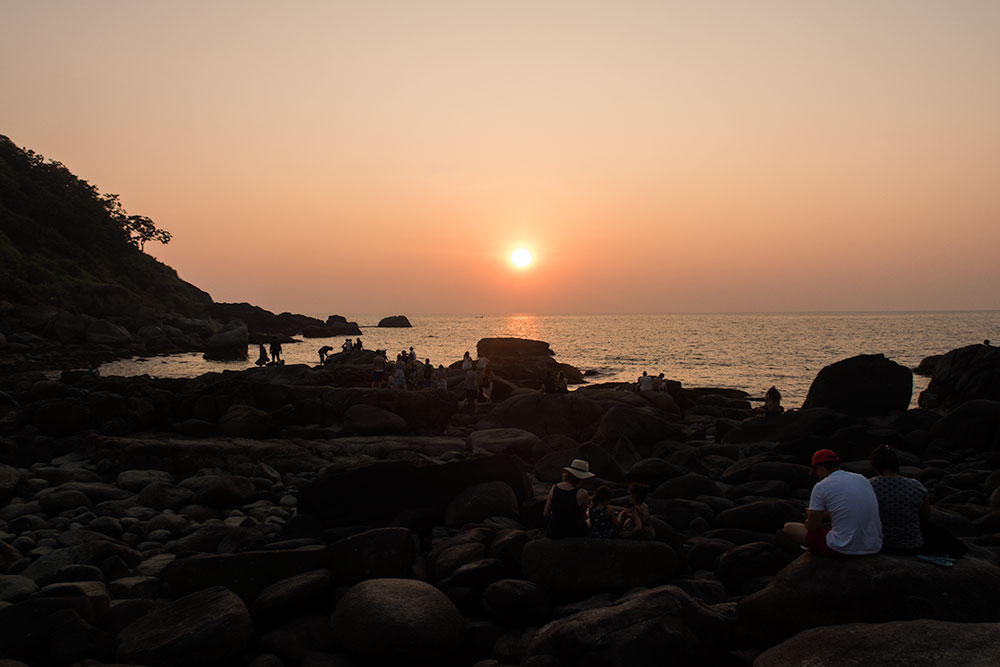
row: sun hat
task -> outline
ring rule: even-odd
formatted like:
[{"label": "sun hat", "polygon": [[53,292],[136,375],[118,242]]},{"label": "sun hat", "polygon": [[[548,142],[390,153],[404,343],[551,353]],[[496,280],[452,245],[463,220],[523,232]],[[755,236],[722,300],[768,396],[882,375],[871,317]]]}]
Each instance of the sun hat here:
[{"label": "sun hat", "polygon": [[815,473],[815,468],[818,463],[833,462],[839,462],[839,457],[834,451],[827,449],[816,450],[812,457],[811,462],[810,474]]},{"label": "sun hat", "polygon": [[589,471],[589,465],[588,461],[581,459],[574,459],[569,466],[562,468],[579,479],[594,477],[595,475]]}]

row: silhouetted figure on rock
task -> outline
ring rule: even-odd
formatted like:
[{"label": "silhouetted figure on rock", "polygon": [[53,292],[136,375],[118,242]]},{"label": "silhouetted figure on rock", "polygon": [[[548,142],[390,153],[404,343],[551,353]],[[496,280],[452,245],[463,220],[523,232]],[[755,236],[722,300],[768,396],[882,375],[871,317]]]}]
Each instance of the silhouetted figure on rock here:
[{"label": "silhouetted figure on rock", "polygon": [[319,348],[318,353],[320,361],[320,364],[324,364],[330,351],[333,349],[331,346],[326,345]]},{"label": "silhouetted figure on rock", "polygon": [[270,352],[271,358],[273,363],[278,364],[282,350],[281,343],[276,339],[270,343]]},{"label": "silhouetted figure on rock", "polygon": [[266,350],[263,343],[259,343],[259,355],[255,363],[258,367],[266,365],[269,363],[269,358]]}]

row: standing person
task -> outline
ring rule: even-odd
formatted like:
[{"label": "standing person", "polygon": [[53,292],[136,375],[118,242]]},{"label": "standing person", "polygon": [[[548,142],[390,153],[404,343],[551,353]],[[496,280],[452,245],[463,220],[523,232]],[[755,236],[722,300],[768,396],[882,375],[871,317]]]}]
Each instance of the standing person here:
[{"label": "standing person", "polygon": [[589,502],[589,494],[580,487],[580,480],[595,477],[590,471],[588,461],[581,459],[574,459],[569,466],[563,468],[562,481],[552,486],[547,497],[542,516],[548,519],[547,536],[553,539],[560,539],[570,537],[585,537],[588,533],[586,515]]},{"label": "standing person", "polygon": [[478,407],[479,389],[478,376],[474,370],[470,368],[466,373],[464,382],[465,404],[467,406],[471,405],[471,413],[475,415]]},{"label": "standing person", "polygon": [[435,374],[437,389],[442,390],[448,390],[448,380],[447,371],[443,365],[439,364]]},{"label": "standing person", "polygon": [[428,357],[424,362],[422,371],[423,381],[423,388],[433,388],[433,378],[434,370]]},{"label": "standing person", "polygon": [[255,363],[258,366],[263,366],[269,363],[268,355],[263,343],[259,343],[259,354],[258,358]]},{"label": "standing person", "polygon": [[273,362],[277,365],[280,360],[280,355],[282,350],[281,343],[276,339],[272,339],[270,346],[270,354]]},{"label": "standing person", "polygon": [[487,363],[484,367],[480,381],[481,394],[484,402],[489,402],[492,396],[494,375],[491,364]]},{"label": "standing person", "polygon": [[386,356],[384,350],[376,350],[373,361],[372,387],[381,387],[384,373],[386,369]]},{"label": "standing person", "polygon": [[653,382],[652,378],[648,375],[646,371],[643,371],[641,376],[638,379],[636,388],[636,392],[651,391],[653,388]]},{"label": "standing person", "polygon": [[920,481],[900,476],[898,457],[890,446],[882,445],[874,450],[869,459],[878,476],[869,479],[878,501],[879,514],[882,525],[883,552],[906,554],[917,554],[925,544],[921,528],[921,520],[929,520],[931,510],[928,492]]},{"label": "standing person", "polygon": [[[783,535],[818,555],[833,557],[863,556],[878,553],[882,547],[882,526],[879,514],[878,500],[868,480],[861,475],[845,471],[840,468],[839,457],[831,449],[817,450],[811,460],[812,466],[811,471],[819,480],[813,488],[807,510],[805,523],[790,522],[785,524],[782,530]],[[831,528],[824,528],[822,524],[825,515],[830,515]]]},{"label": "standing person", "polygon": [[414,362],[418,359],[415,353],[414,348],[415,347],[411,346],[409,348],[409,359]]},{"label": "standing person", "polygon": [[405,367],[403,363],[396,363],[392,381],[393,389],[397,389],[406,390],[406,378]]}]

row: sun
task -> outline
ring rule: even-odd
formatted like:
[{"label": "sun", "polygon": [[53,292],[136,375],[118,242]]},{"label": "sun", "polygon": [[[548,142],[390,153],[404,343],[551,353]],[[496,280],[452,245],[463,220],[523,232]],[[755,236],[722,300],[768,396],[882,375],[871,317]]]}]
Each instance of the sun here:
[{"label": "sun", "polygon": [[533,260],[531,252],[524,248],[518,248],[510,255],[510,260],[513,265],[519,268],[525,268],[531,264]]}]

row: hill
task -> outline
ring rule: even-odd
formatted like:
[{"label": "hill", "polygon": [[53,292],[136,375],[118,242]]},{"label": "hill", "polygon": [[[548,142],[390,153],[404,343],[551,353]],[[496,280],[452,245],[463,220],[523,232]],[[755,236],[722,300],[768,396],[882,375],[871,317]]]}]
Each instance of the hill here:
[{"label": "hill", "polygon": [[169,240],[169,233],[157,229],[147,217],[126,215],[115,195],[102,195],[96,187],[74,175],[61,163],[45,159],[35,152],[20,148],[6,136],[0,135],[0,300],[21,304],[42,304],[99,317],[127,315],[133,318],[165,312],[194,317],[206,315],[213,301],[207,293],[180,279],[175,270],[144,253],[141,248],[147,240]]}]

